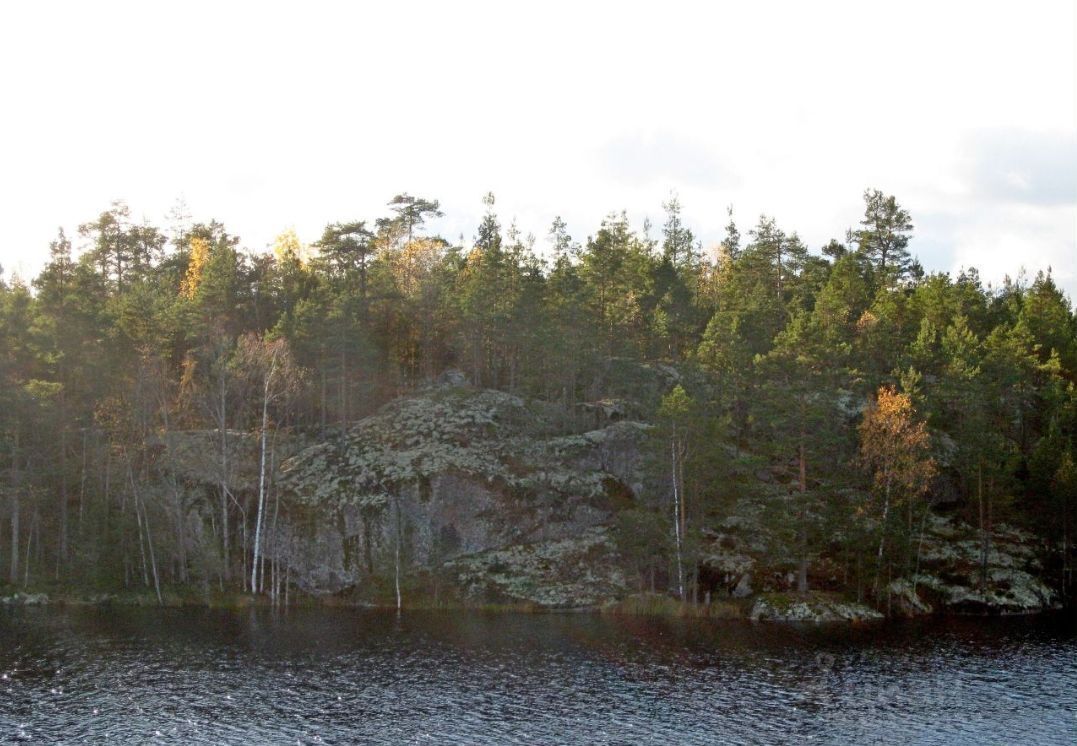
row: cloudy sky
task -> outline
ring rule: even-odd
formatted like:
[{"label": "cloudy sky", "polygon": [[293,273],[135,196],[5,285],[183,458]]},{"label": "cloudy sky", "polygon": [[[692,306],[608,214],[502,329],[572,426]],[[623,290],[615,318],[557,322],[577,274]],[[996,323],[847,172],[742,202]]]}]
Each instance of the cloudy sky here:
[{"label": "cloudy sky", "polygon": [[542,238],[557,213],[582,240],[609,211],[625,209],[636,224],[661,221],[661,203],[676,189],[692,227],[707,245],[719,240],[730,203],[745,231],[763,211],[817,248],[858,220],[866,186],[894,193],[913,216],[917,231],[912,246],[928,269],[951,270],[974,264],[988,280],[1050,266],[1072,298],[1077,297],[1077,83],[1075,79],[1075,4],[1070,0],[1008,2],[510,3],[431,2],[383,3],[170,3],[7,3],[0,7],[0,265],[27,277],[37,272],[58,225],[73,229],[121,197],[136,215],[160,224],[180,197],[196,219],[219,218],[252,249],[263,248],[285,227],[312,241],[327,221],[376,217],[400,190],[440,199],[447,214],[435,227],[449,239],[473,235],[486,191],[495,191],[499,215]]}]

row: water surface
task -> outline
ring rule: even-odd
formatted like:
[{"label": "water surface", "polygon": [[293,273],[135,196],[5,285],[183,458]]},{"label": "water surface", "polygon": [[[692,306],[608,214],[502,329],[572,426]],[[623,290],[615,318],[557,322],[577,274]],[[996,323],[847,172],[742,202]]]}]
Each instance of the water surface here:
[{"label": "water surface", "polygon": [[1071,618],[968,619],[846,627],[796,627],[730,622],[613,618],[578,614],[544,615],[431,612],[390,613],[347,610],[232,611],[111,608],[0,608],[0,742],[249,743],[647,744],[742,743],[1077,743],[1077,638]]}]

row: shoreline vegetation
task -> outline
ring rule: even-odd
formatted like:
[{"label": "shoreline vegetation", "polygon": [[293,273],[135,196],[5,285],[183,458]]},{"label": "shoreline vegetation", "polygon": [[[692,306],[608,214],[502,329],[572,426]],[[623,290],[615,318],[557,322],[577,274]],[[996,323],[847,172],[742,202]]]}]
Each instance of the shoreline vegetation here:
[{"label": "shoreline vegetation", "polygon": [[697,240],[674,193],[664,205],[661,227],[612,212],[582,241],[557,217],[544,248],[514,223],[503,225],[491,193],[474,236],[453,241],[428,231],[440,203],[404,193],[390,199],[384,216],[330,223],[312,245],[286,230],[269,253],[245,250],[224,225],[176,213],[168,228],[134,220],[122,201],[50,244],[48,264],[32,282],[0,273],[0,574],[3,598],[34,592],[59,600],[220,606],[317,604],[419,608],[596,609],[609,614],[822,621],[939,614],[1017,613],[1073,605],[1077,546],[1077,314],[1049,272],[986,286],[975,269],[928,273],[913,254],[913,218],[892,195],[868,189],[860,221],[823,246],[811,247],[766,214],[742,234],[730,207],[723,240],[709,247]]},{"label": "shoreline vegetation", "polygon": [[[292,601],[288,606],[276,605],[264,596],[225,593],[193,594],[186,590],[174,591],[163,589],[161,602],[153,592],[142,591],[88,594],[75,591],[50,594],[44,591],[21,590],[5,595],[0,590],[0,607],[41,606],[107,607],[112,605],[154,608],[200,608],[237,610],[249,608],[285,609],[354,609],[392,612],[398,609],[392,601],[377,603],[333,597],[306,596]],[[400,611],[463,611],[553,614],[599,614],[603,615],[715,619],[750,619],[752,599],[713,601],[709,604],[693,604],[663,595],[639,594],[603,606],[558,608],[529,603],[436,602],[432,599],[414,599],[403,605]],[[785,600],[793,600],[795,596],[775,594]],[[812,600],[817,594],[809,593],[805,597]]]},{"label": "shoreline vegetation", "polygon": [[[907,616],[885,616],[838,594],[810,591],[806,593],[770,593],[739,599],[723,599],[702,603],[683,602],[664,594],[638,593],[611,603],[587,607],[552,607],[531,603],[486,603],[412,598],[398,609],[392,601],[376,602],[330,596],[301,596],[284,605],[274,603],[265,596],[222,592],[194,593],[188,588],[162,589],[161,600],[153,592],[131,591],[108,593],[85,593],[74,589],[16,590],[0,587],[0,609],[27,607],[85,607],[106,608],[112,606],[171,609],[177,608],[230,610],[263,609],[285,612],[289,610],[344,609],[386,612],[468,612],[524,614],[595,615],[614,617],[645,617],[803,624],[856,624],[908,620]],[[921,618],[970,617],[1012,617],[1059,613],[1061,607],[1045,608],[1024,611],[943,612],[921,615]],[[804,609],[800,615],[778,614],[760,615],[757,611],[761,603],[780,611],[799,605]],[[848,613],[837,616],[824,611],[835,606],[844,607]]]}]

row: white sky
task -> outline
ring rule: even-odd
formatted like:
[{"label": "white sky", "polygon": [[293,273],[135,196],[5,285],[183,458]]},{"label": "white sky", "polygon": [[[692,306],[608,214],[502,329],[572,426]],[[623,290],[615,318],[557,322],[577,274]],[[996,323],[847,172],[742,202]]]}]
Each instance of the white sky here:
[{"label": "white sky", "polygon": [[730,203],[744,233],[764,211],[817,248],[858,220],[866,186],[895,194],[918,226],[912,247],[929,270],[978,266],[986,280],[1052,266],[1058,282],[1077,298],[1077,22],[1073,0],[1040,2],[536,3],[409,2],[404,3],[77,3],[13,2],[0,5],[0,266],[28,277],[38,272],[58,225],[70,232],[121,197],[135,213],[161,226],[179,196],[197,220],[219,219],[250,248],[263,248],[286,226],[312,242],[327,221],[378,217],[391,195],[403,191],[439,199],[448,217],[433,226],[450,240],[474,234],[485,191],[496,192],[498,214],[543,240],[554,215],[561,214],[581,241],[612,210],[626,209],[637,226],[648,215],[657,226],[670,189],[678,191],[689,224],[708,245],[720,239]]}]

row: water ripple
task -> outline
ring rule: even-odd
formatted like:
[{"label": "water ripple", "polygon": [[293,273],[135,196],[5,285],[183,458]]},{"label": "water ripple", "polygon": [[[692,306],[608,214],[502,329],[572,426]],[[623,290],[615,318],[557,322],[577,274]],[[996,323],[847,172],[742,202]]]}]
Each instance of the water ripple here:
[{"label": "water ripple", "polygon": [[0,612],[0,742],[90,743],[111,740],[132,743],[471,744],[864,743],[1077,743],[1077,638],[1069,620],[958,620],[850,628],[801,628],[701,621],[620,619],[574,615],[410,614],[318,610],[290,612],[116,609],[19,609]]}]

